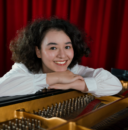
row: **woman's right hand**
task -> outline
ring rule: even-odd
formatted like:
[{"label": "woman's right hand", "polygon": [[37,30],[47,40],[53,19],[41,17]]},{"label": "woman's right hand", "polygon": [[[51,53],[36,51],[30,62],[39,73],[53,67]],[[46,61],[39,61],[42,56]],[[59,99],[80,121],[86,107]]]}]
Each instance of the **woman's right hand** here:
[{"label": "woman's right hand", "polygon": [[60,84],[72,83],[73,82],[79,79],[80,80],[84,80],[82,76],[78,75],[72,73],[71,71],[67,70],[68,71],[60,72],[47,73],[47,77],[46,80],[47,84],[51,85],[59,83]]},{"label": "woman's right hand", "polygon": [[71,83],[77,80],[84,80],[82,76],[78,75],[75,74],[68,70],[67,71],[61,72],[56,72],[58,77],[58,83],[66,84],[67,83]]}]

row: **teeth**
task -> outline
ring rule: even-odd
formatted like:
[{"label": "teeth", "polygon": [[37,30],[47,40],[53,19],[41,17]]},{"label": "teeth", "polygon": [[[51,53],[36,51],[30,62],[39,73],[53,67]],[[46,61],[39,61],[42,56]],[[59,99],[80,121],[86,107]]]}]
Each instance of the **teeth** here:
[{"label": "teeth", "polygon": [[56,62],[54,63],[62,64],[66,63],[66,61],[62,62]]}]

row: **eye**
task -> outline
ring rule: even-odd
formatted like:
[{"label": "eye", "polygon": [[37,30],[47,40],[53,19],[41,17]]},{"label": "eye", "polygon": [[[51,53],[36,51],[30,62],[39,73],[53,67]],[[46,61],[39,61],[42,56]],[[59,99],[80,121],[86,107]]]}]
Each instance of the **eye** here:
[{"label": "eye", "polygon": [[67,46],[64,48],[69,49],[71,48],[71,46]]},{"label": "eye", "polygon": [[58,48],[55,47],[51,47],[50,50],[56,50]]}]

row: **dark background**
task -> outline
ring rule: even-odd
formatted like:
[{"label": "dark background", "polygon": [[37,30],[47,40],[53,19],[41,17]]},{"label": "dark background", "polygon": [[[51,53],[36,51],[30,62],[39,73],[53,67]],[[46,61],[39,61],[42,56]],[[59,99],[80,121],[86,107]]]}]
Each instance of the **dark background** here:
[{"label": "dark background", "polygon": [[11,40],[16,36],[16,32],[27,25],[29,22],[34,20],[34,19],[43,17],[45,18],[49,18],[52,16],[57,16],[58,18],[62,18],[69,21],[77,26],[78,28],[87,33],[87,38],[88,44],[92,52],[89,58],[83,57],[81,64],[87,66],[91,67],[96,68],[102,67],[110,71],[111,67],[128,70],[128,12],[128,0],[0,0],[0,77],[4,75],[8,71],[9,71],[13,63],[11,60],[11,53],[9,50],[9,45]]}]

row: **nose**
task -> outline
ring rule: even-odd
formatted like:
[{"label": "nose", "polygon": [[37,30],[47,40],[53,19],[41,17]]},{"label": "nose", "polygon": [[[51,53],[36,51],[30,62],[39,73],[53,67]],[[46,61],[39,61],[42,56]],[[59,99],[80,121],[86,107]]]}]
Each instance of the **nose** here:
[{"label": "nose", "polygon": [[64,49],[59,49],[58,53],[57,57],[58,55],[58,58],[62,58],[61,59],[66,57],[66,53]]}]

